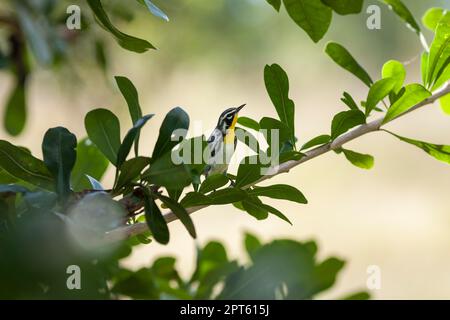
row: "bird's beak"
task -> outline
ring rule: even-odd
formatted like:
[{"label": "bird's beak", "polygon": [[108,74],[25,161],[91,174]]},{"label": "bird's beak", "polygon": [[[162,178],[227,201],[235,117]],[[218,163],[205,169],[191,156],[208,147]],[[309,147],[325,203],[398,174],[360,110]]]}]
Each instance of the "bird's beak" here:
[{"label": "bird's beak", "polygon": [[242,104],[242,105],[236,108],[236,113],[238,113],[245,105],[246,107],[246,104]]}]

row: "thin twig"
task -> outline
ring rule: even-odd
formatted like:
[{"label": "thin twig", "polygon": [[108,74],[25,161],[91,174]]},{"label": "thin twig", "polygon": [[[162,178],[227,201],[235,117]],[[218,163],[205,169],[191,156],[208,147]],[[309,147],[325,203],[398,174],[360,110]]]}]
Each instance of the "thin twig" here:
[{"label": "thin twig", "polygon": [[[279,165],[278,170],[274,174],[264,176],[256,182],[246,186],[242,189],[246,189],[260,182],[264,181],[282,173],[288,172],[293,168],[303,163],[315,158],[332,150],[337,150],[345,144],[368,133],[378,131],[382,125],[384,117],[383,117],[360,126],[340,136],[330,143],[320,146],[309,151],[299,160],[293,160],[285,162]],[[146,223],[137,223],[135,224],[119,228],[105,234],[102,240],[104,243],[108,243],[122,240],[142,233],[148,231],[148,227]],[[447,82],[444,86],[435,92],[428,98],[409,109],[408,111],[398,116],[398,118],[427,105],[431,104],[447,94],[450,94],[450,82]],[[163,215],[167,223],[169,223],[178,219],[173,212],[169,211]],[[208,206],[199,206],[186,209],[189,214],[200,210]]]}]

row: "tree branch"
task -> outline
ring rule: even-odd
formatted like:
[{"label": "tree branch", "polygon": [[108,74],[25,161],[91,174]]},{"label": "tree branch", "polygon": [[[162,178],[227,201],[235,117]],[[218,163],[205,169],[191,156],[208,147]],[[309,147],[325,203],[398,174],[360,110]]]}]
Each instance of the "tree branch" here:
[{"label": "tree branch", "polygon": [[[278,170],[272,175],[266,175],[256,182],[246,186],[242,189],[247,189],[253,185],[271,178],[282,173],[288,172],[293,168],[301,164],[333,150],[337,150],[345,144],[368,133],[378,131],[382,124],[384,117],[383,117],[363,125],[340,136],[330,143],[320,146],[309,151],[299,160],[295,161],[293,160],[285,162],[279,165]],[[105,234],[101,242],[104,243],[108,243],[122,240],[142,233],[148,231],[148,227],[146,223],[138,223],[120,228],[111,231]],[[450,82],[447,82],[444,86],[436,91],[428,98],[409,109],[408,111],[398,116],[396,119],[422,107],[433,103],[442,97],[450,93]],[[164,214],[165,221],[169,223],[178,219],[174,213],[170,211]],[[186,209],[189,214],[200,210],[208,206],[199,206]]]}]

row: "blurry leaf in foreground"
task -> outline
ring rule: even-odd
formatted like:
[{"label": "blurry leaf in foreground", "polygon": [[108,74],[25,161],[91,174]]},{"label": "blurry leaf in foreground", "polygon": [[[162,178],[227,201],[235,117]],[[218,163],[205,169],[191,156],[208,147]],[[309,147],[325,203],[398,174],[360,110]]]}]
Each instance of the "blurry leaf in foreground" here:
[{"label": "blurry leaf in foreground", "polygon": [[265,0],[277,11],[279,11],[281,6],[281,0]]},{"label": "blurry leaf in foreground", "polygon": [[443,16],[445,11],[444,9],[440,8],[430,8],[425,14],[422,19],[422,21],[425,27],[434,32],[439,22]]},{"label": "blurry leaf in foreground", "polygon": [[147,224],[150,230],[156,241],[162,244],[167,244],[170,238],[169,231],[167,224],[160,210],[153,199],[148,195],[144,199],[145,216]]}]

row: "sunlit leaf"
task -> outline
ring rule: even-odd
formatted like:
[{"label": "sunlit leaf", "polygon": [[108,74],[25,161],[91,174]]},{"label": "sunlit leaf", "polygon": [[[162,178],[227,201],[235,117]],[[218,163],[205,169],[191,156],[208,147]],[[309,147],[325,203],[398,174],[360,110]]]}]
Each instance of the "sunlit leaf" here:
[{"label": "sunlit leaf", "polygon": [[336,138],[349,130],[354,127],[366,123],[366,118],[364,113],[358,110],[350,110],[341,112],[334,116],[331,127],[331,140],[337,139]]},{"label": "sunlit leaf", "polygon": [[361,12],[364,1],[365,0],[322,0],[323,3],[331,8],[337,13],[341,15],[356,14]]},{"label": "sunlit leaf", "polygon": [[382,75],[383,79],[391,78],[395,80],[394,92],[397,93],[400,91],[403,86],[404,81],[406,77],[406,72],[405,68],[403,64],[395,60],[390,60],[383,65],[382,71]]},{"label": "sunlit leaf", "polygon": [[318,136],[305,143],[301,148],[301,150],[305,150],[321,145],[325,144],[331,141],[331,136],[329,135],[321,135],[319,136]]},{"label": "sunlit leaf", "polygon": [[370,116],[371,111],[375,109],[379,103],[393,91],[397,83],[397,80],[393,78],[386,78],[378,81],[373,84],[370,89],[367,97],[366,104],[366,110],[365,112],[366,116]]},{"label": "sunlit leaf", "polygon": [[372,168],[374,164],[374,160],[373,156],[365,154],[358,153],[350,150],[345,149],[341,149],[345,156],[347,158],[346,159],[354,165],[362,169],[370,169]]},{"label": "sunlit leaf", "polygon": [[434,32],[439,22],[443,16],[445,12],[445,10],[441,8],[432,8],[428,9],[424,16],[423,15],[422,21],[425,27]]}]

